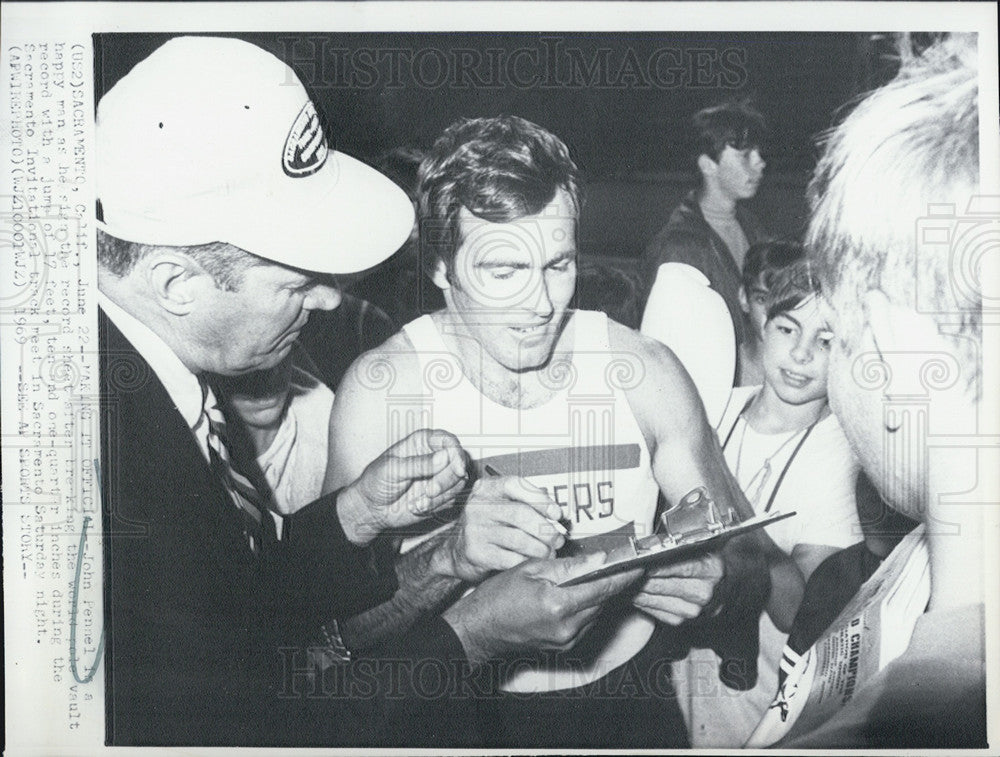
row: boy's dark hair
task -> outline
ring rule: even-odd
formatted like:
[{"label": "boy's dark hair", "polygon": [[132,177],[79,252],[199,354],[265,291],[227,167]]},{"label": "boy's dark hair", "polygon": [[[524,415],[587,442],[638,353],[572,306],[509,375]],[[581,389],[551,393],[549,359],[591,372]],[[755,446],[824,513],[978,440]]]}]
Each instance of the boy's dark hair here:
[{"label": "boy's dark hair", "polygon": [[749,294],[760,280],[765,290],[770,290],[775,275],[782,269],[804,258],[805,254],[803,246],[797,242],[786,240],[769,240],[756,243],[750,246],[744,259],[741,280],[745,291]]},{"label": "boy's dark hair", "polygon": [[716,163],[727,146],[740,150],[756,147],[761,149],[766,143],[768,131],[763,115],[746,103],[726,103],[699,110],[692,118],[692,137],[693,157],[695,162],[700,155],[707,155]]},{"label": "boy's dark hair", "polygon": [[821,293],[819,281],[813,272],[811,263],[806,259],[801,259],[775,272],[767,297],[767,320],[771,320],[775,316],[795,310],[807,300]]}]

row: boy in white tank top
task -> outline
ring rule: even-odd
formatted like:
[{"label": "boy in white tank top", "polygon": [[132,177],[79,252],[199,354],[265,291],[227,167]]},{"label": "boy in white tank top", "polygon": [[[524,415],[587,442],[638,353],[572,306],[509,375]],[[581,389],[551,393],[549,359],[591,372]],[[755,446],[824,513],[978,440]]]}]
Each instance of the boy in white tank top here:
[{"label": "boy in white tank top", "polygon": [[[606,541],[651,533],[659,491],[672,504],[699,485],[746,517],[752,514],[729,475],[691,380],[669,349],[595,313],[568,309],[575,287],[578,194],[576,170],[562,141],[535,125],[513,116],[459,122],[448,128],[420,169],[421,254],[433,282],[443,291],[447,308],[411,323],[379,349],[362,356],[349,371],[337,394],[331,425],[331,461],[326,484],[335,487],[357,475],[377,451],[416,428],[443,428],[458,436],[480,476],[448,518],[438,518],[429,534],[401,534],[409,550],[397,561],[397,597],[346,624],[352,637],[374,641],[399,631],[425,612],[437,612],[495,571],[569,551],[606,546]],[[673,626],[702,614],[724,573],[723,557],[711,554],[652,571],[587,629],[558,649],[493,665],[481,708],[484,746],[686,746],[687,738],[669,682],[669,655],[656,632],[657,621]],[[755,604],[763,601],[769,589],[756,536],[726,551],[727,594]]]}]

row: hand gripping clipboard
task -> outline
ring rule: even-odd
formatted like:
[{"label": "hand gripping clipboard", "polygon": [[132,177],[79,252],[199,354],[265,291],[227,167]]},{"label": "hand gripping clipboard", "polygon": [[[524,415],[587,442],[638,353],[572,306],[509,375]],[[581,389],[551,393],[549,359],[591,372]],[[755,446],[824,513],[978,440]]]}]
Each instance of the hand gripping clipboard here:
[{"label": "hand gripping clipboard", "polygon": [[740,522],[735,512],[729,507],[724,514],[703,488],[699,487],[686,495],[677,505],[661,515],[659,532],[644,538],[628,537],[628,542],[608,551],[603,564],[558,584],[565,587],[573,586],[636,567],[649,567],[683,560],[699,553],[719,548],[729,539],[796,515],[795,511],[767,513]]}]

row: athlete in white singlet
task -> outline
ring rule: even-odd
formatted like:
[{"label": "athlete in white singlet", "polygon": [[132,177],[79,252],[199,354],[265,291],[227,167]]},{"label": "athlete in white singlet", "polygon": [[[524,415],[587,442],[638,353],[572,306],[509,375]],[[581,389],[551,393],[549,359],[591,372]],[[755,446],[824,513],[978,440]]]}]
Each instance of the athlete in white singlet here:
[{"label": "athlete in white singlet", "polygon": [[[558,550],[600,549],[603,539],[648,534],[654,523],[657,489],[673,504],[698,485],[748,518],[752,513],[728,471],[690,378],[668,348],[596,313],[570,311],[576,272],[576,225],[580,205],[575,168],[563,143],[543,129],[515,117],[461,121],[445,131],[420,169],[421,248],[431,279],[443,292],[447,308],[413,322],[379,348],[359,358],[338,389],[331,425],[331,458],[326,487],[340,486],[390,441],[416,428],[444,428],[457,435],[480,473],[461,506],[423,538],[405,539],[412,547],[395,563],[399,587],[394,598],[345,624],[345,638],[375,640],[396,632],[426,612],[438,612],[491,574],[531,559],[552,559]],[[762,556],[768,545],[756,537],[714,553],[650,571],[617,605],[555,651],[501,662],[481,704],[484,746],[686,746],[687,738],[669,682],[669,657],[654,644],[657,621],[673,626],[698,616],[712,598],[725,566],[728,606],[767,599]]]},{"label": "athlete in white singlet", "polygon": [[[649,450],[623,390],[640,377],[633,355],[612,353],[608,340],[608,320],[602,312],[576,311],[566,328],[573,331],[575,348],[571,355],[556,355],[545,372],[555,393],[546,403],[529,409],[508,408],[483,395],[464,375],[458,359],[447,350],[434,317],[426,315],[403,328],[415,350],[428,388],[420,401],[433,427],[446,428],[457,436],[480,470],[522,477],[547,493],[561,508],[561,522],[568,531],[569,542],[562,550],[582,551],[620,545],[627,537],[651,534],[659,490],[651,472]],[[519,669],[501,684],[504,690],[519,692],[565,689],[588,683],[633,657],[648,641],[655,625],[651,617],[635,609],[609,628],[605,623],[600,641],[588,638],[588,660],[573,652],[574,664],[539,664],[538,668]]]}]

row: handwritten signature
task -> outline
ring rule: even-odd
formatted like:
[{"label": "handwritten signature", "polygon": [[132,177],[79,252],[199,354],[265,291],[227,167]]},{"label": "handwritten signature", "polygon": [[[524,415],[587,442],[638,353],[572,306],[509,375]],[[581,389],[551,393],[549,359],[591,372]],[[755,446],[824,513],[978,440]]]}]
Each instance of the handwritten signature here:
[{"label": "handwritten signature", "polygon": [[[76,636],[79,595],[83,562],[86,547],[88,527],[93,519],[89,516],[84,516],[77,555],[77,561],[72,596],[70,619],[70,667],[75,680],[81,684],[90,683],[96,673],[103,655],[105,640],[105,631],[102,623],[99,642],[93,663],[90,667],[85,676],[81,677],[78,671],[77,658]],[[97,483],[97,497],[100,504],[101,490],[101,474],[99,460],[95,459],[94,464]]]}]

